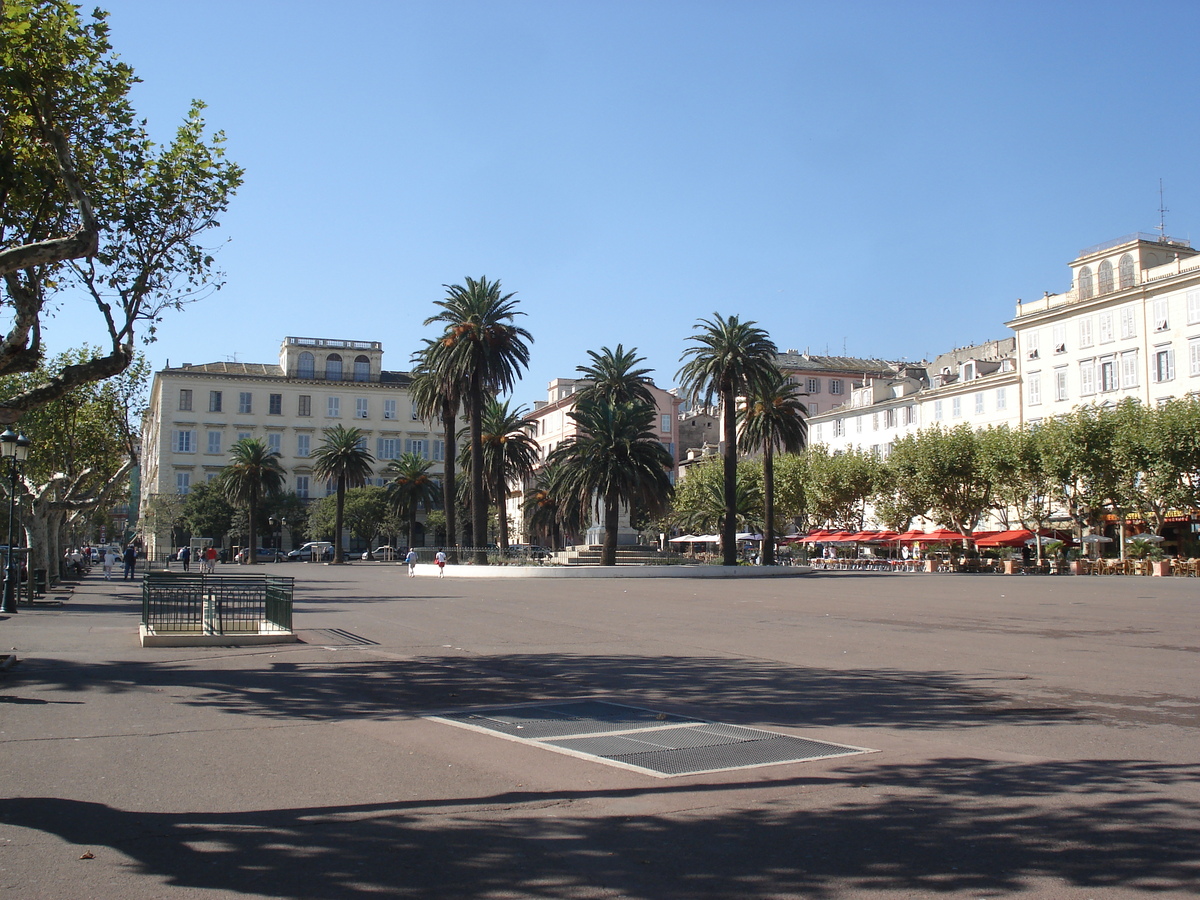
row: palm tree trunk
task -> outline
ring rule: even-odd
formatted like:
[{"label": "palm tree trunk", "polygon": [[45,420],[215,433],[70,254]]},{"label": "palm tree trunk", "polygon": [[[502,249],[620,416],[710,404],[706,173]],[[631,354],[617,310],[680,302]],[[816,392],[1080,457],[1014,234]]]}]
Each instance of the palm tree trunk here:
[{"label": "palm tree trunk", "polygon": [[345,478],[339,474],[337,483],[336,498],[335,531],[334,540],[335,546],[334,563],[340,565],[343,561],[342,535],[344,516]]},{"label": "palm tree trunk", "polygon": [[417,520],[417,513],[416,504],[413,502],[408,518],[408,524],[407,545],[409,549],[415,547],[415,531]]},{"label": "palm tree trunk", "polygon": [[604,505],[604,523],[605,529],[601,560],[601,566],[615,566],[619,520],[619,501],[615,495],[605,496]]},{"label": "palm tree trunk", "polygon": [[498,542],[500,551],[502,555],[507,551],[509,542],[508,527],[506,509],[506,486],[503,469],[503,461],[497,473],[496,500],[498,511],[498,521],[499,527]]},{"label": "palm tree trunk", "polygon": [[725,514],[722,526],[722,538],[723,566],[737,566],[737,548],[736,544],[737,524],[736,490],[737,482],[737,447],[735,394],[731,386],[721,391],[724,437],[724,488]]},{"label": "palm tree trunk", "polygon": [[459,536],[457,532],[456,511],[457,500],[456,495],[456,413],[447,405],[443,410],[443,417],[445,444],[443,486],[443,499],[446,518],[446,530],[447,542],[450,546],[449,551],[449,562],[456,565],[458,561],[456,547],[459,543]]},{"label": "palm tree trunk", "polygon": [[761,563],[766,566],[775,566],[775,518],[773,498],[774,481],[773,474],[773,442],[768,439],[764,447],[764,526]]},{"label": "palm tree trunk", "polygon": [[257,564],[257,544],[256,523],[258,504],[257,491],[252,487],[249,497],[248,508],[248,546],[246,554],[246,564]]},{"label": "palm tree trunk", "polygon": [[474,554],[474,564],[479,565],[487,565],[487,553],[483,546],[487,538],[487,514],[488,506],[484,489],[482,434],[482,419],[483,391],[479,371],[472,374],[469,404],[470,408],[470,449],[472,465],[471,478],[471,494],[473,529],[472,540],[477,548]]}]

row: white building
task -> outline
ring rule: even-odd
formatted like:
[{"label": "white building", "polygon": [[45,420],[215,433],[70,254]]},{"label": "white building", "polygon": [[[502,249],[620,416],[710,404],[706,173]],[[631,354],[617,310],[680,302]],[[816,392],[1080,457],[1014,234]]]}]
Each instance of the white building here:
[{"label": "white building", "polygon": [[287,474],[287,488],[303,499],[319,498],[333,492],[333,486],[313,476],[311,455],[322,443],[325,429],[340,424],[359,428],[366,434],[366,446],[377,459],[375,483],[382,483],[382,473],[388,462],[406,452],[415,452],[432,461],[442,462],[445,450],[440,431],[418,419],[409,394],[410,374],[382,368],[383,348],[379,342],[286,337],[281,347],[278,363],[213,363],[168,367],[155,373],[142,429],[142,515],[149,552],[169,549],[170,533],[155,534],[147,509],[158,494],[187,494],[193,485],[213,480],[228,462],[229,449],[239,438],[256,438],[281,455],[280,461]]}]

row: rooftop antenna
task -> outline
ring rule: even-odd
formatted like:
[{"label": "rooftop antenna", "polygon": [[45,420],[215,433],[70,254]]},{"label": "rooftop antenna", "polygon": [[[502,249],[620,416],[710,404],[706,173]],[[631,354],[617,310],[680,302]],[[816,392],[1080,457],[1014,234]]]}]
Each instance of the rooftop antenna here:
[{"label": "rooftop antenna", "polygon": [[1160,243],[1166,243],[1165,226],[1165,212],[1170,211],[1164,206],[1163,191],[1163,183],[1160,177],[1159,182],[1160,206],[1159,208],[1160,220],[1158,227]]}]

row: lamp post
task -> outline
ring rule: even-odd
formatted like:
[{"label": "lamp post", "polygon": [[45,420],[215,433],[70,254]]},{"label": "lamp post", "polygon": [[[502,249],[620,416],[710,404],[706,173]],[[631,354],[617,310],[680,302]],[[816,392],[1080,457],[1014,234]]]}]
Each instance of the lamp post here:
[{"label": "lamp post", "polygon": [[278,561],[279,554],[282,553],[282,539],[283,533],[287,525],[286,517],[280,516],[278,519],[273,516],[269,516],[268,520],[273,530],[277,524],[279,528],[276,550],[276,561]]},{"label": "lamp post", "polygon": [[9,497],[9,510],[7,540],[5,573],[3,585],[3,597],[0,603],[0,611],[7,613],[16,613],[19,574],[16,570],[13,550],[16,501],[16,489],[19,466],[27,460],[31,440],[23,435],[18,435],[8,428],[0,436],[0,455],[10,467]]}]

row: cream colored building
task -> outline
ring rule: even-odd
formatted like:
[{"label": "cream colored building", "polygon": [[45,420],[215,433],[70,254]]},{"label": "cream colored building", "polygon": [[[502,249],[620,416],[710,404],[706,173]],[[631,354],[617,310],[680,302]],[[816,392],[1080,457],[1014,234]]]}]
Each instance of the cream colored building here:
[{"label": "cream colored building", "polygon": [[1016,317],[1007,324],[1016,334],[1021,375],[1023,421],[1030,424],[1089,403],[1112,404],[1128,396],[1150,405],[1200,392],[1200,254],[1186,242],[1147,234],[1134,234],[1083,250],[1071,264],[1072,282],[1070,290],[1028,302],[1017,301]]},{"label": "cream colored building", "polygon": [[158,533],[147,510],[157,495],[187,494],[193,485],[213,480],[228,462],[230,448],[239,438],[256,438],[278,453],[287,475],[287,488],[303,499],[317,499],[333,492],[333,487],[312,474],[312,453],[322,445],[325,429],[341,424],[363,430],[367,448],[377,460],[375,483],[382,484],[382,473],[388,462],[406,452],[415,452],[438,464],[445,459],[440,430],[417,418],[409,390],[410,374],[383,369],[383,348],[380,342],[287,337],[281,346],[278,363],[245,363],[223,362],[168,367],[155,373],[142,429],[142,517],[151,554],[169,549],[170,533]]}]

